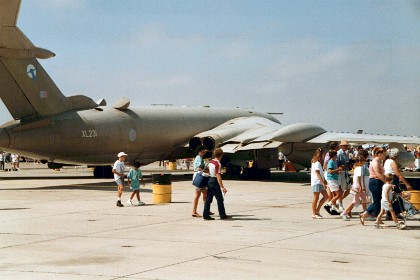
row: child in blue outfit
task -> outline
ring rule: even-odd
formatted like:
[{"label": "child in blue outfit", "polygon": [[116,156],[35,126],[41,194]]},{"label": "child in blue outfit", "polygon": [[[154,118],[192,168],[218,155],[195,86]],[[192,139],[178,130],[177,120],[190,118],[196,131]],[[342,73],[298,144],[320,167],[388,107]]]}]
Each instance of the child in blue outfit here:
[{"label": "child in blue outfit", "polygon": [[143,186],[146,186],[145,185],[140,168],[140,163],[135,161],[134,165],[134,169],[131,169],[127,176],[128,182],[130,185],[130,189],[133,191],[131,195],[129,200],[127,202],[128,204],[133,206],[132,200],[134,196],[135,195],[136,195],[138,202],[138,206],[144,205],[146,203],[143,203],[140,199],[140,194],[139,190],[140,186],[140,181]]}]

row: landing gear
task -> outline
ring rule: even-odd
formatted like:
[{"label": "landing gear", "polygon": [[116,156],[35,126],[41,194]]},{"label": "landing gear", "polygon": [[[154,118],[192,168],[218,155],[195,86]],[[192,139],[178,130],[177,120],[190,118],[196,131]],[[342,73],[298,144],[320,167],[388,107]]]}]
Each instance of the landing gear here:
[{"label": "landing gear", "polygon": [[95,166],[94,169],[93,173],[95,178],[113,178],[112,167],[113,166]]}]

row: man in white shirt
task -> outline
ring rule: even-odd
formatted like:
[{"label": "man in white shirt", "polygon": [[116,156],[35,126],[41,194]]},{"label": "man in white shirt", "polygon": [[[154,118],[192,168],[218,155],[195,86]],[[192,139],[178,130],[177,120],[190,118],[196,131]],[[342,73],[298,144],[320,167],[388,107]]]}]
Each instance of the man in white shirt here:
[{"label": "man in white shirt", "polygon": [[125,206],[121,203],[121,198],[124,186],[124,161],[126,160],[127,154],[121,151],[118,155],[118,159],[114,164],[112,171],[114,173],[114,177],[115,181],[118,186],[118,199],[116,205],[116,206],[121,207]]}]

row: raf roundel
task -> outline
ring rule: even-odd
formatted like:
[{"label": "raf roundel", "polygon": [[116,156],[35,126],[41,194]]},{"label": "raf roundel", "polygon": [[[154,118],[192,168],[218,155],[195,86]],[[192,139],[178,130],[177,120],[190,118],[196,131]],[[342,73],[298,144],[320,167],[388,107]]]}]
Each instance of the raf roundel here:
[{"label": "raf roundel", "polygon": [[132,128],[129,132],[129,138],[131,142],[134,142],[136,139],[136,131],[133,129]]},{"label": "raf roundel", "polygon": [[27,70],[27,74],[31,79],[35,80],[36,78],[37,73],[36,72],[36,67],[34,65],[30,64],[27,67],[26,72]]}]

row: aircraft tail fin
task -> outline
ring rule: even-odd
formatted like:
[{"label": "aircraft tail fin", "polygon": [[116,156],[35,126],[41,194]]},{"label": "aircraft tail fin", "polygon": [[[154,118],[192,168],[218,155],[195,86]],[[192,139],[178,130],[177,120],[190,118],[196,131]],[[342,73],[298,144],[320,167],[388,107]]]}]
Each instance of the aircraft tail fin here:
[{"label": "aircraft tail fin", "polygon": [[21,2],[20,0],[0,0],[0,46],[0,97],[11,114],[14,119],[24,120],[53,115],[72,110],[93,108],[98,106],[93,100],[88,97],[80,95],[68,97],[64,96],[40,64],[36,58],[43,59],[54,57],[55,54],[47,50],[34,46],[30,40],[26,37],[16,25],[18,15]]}]

